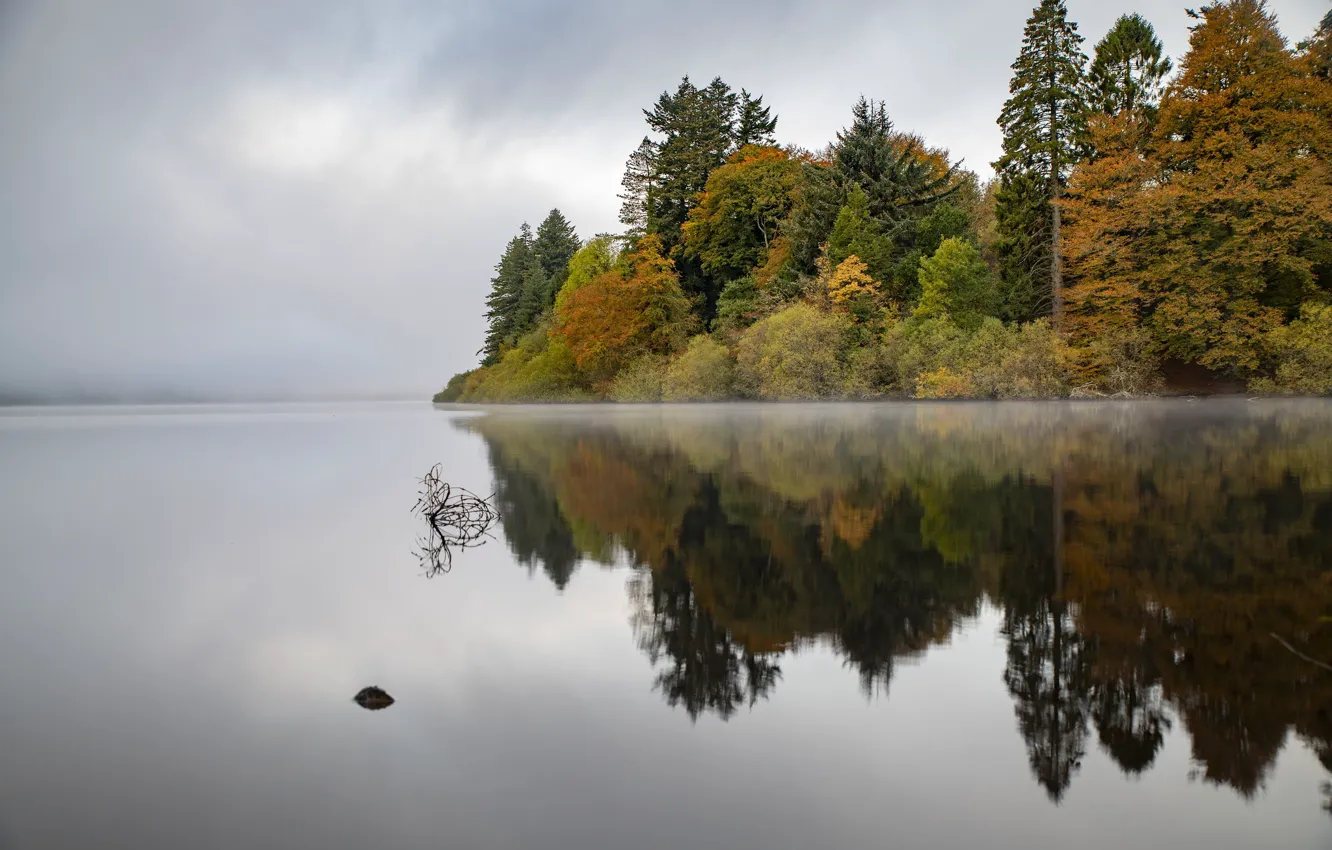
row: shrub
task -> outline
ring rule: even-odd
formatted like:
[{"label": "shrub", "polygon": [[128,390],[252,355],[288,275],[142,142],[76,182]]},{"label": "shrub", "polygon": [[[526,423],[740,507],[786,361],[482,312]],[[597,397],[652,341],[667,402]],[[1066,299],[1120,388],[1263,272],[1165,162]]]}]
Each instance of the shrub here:
[{"label": "shrub", "polygon": [[808,304],[796,304],[760,321],[746,331],[736,345],[736,385],[741,392],[752,397],[773,400],[798,400],[832,398],[842,395],[843,367],[839,359],[846,322],[844,317],[822,313]]},{"label": "shrub", "polygon": [[523,337],[515,347],[505,352],[498,363],[476,371],[465,380],[459,400],[469,402],[550,402],[586,400],[588,394],[569,347],[560,340],[549,338],[546,326],[542,326]]},{"label": "shrub", "polygon": [[1143,329],[1123,329],[1094,338],[1086,345],[1075,350],[1080,376],[1093,389],[1099,392],[1120,395],[1143,395],[1159,392],[1164,384],[1149,334]]},{"label": "shrub", "polygon": [[462,395],[468,380],[477,370],[474,369],[454,375],[440,392],[435,394],[431,400],[435,403],[447,403],[457,401]]},{"label": "shrub", "polygon": [[611,400],[621,403],[654,403],[662,400],[662,387],[665,370],[665,358],[649,354],[641,356],[630,363],[611,383],[608,394]]},{"label": "shrub", "polygon": [[895,361],[898,384],[904,394],[919,398],[1029,398],[1062,396],[1066,394],[1066,348],[1045,320],[1018,326],[1006,326],[996,318],[986,317],[973,332],[966,332],[945,318],[913,319],[891,328],[885,339],[886,352]]},{"label": "shrub", "polygon": [[1272,377],[1258,379],[1252,383],[1255,391],[1313,395],[1332,395],[1332,306],[1311,304],[1304,306],[1298,319],[1267,334],[1266,347],[1272,367]]},{"label": "shrub", "polygon": [[692,339],[684,353],[667,367],[662,385],[662,399],[669,401],[718,401],[731,397],[733,369],[729,353],[726,348],[706,335],[699,335]]}]

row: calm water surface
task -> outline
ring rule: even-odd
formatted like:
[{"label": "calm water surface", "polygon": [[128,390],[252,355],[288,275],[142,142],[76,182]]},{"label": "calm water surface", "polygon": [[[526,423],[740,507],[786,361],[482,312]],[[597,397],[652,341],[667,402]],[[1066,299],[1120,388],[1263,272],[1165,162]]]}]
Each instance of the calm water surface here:
[{"label": "calm water surface", "polygon": [[[403,405],[24,410],[0,414],[0,848],[707,848],[1327,848],[1332,840],[1332,686],[1332,584],[1332,403],[1210,401],[1190,403],[495,409],[486,413]],[[455,553],[451,570],[431,578],[418,558],[417,479],[438,462],[448,482],[494,496],[503,520],[484,547]],[[397,703],[366,712],[350,698],[366,685],[381,685]]]}]

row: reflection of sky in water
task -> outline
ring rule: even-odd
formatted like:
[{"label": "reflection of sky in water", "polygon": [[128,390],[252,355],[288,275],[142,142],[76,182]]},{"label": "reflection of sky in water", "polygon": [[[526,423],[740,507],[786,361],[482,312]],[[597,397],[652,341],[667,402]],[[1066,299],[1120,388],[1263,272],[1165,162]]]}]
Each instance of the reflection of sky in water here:
[{"label": "reflection of sky in water", "polygon": [[[0,840],[16,847],[438,846],[1021,847],[1051,846],[1312,847],[1332,834],[1332,820],[1319,809],[1318,783],[1327,775],[1304,746],[1290,739],[1260,796],[1247,805],[1229,790],[1189,781],[1190,742],[1177,722],[1150,772],[1129,782],[1091,740],[1076,780],[1057,808],[1033,780],[1002,676],[1006,659],[998,611],[988,606],[948,644],[896,669],[887,699],[866,700],[853,673],[824,642],[781,658],[782,679],[770,699],[726,722],[667,708],[630,627],[629,571],[584,564],[563,592],[515,565],[502,540],[461,555],[451,575],[426,582],[413,558],[415,478],[439,460],[449,480],[483,493],[491,486],[485,443],[437,412],[410,406],[116,416],[0,417],[0,557],[6,583],[0,597],[0,753]],[[380,684],[399,700],[388,712],[362,712],[350,698],[367,684]]]}]

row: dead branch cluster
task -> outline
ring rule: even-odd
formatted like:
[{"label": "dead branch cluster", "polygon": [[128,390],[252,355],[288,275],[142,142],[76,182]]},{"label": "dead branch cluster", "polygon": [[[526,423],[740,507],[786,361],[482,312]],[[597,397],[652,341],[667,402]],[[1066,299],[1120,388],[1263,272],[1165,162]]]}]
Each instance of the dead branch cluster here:
[{"label": "dead branch cluster", "polygon": [[482,498],[462,488],[455,488],[441,479],[441,466],[437,464],[420,480],[421,486],[413,512],[427,520],[427,536],[418,539],[419,550],[417,555],[429,578],[451,570],[453,550],[479,546],[490,538],[489,531],[500,518],[489,497]]}]

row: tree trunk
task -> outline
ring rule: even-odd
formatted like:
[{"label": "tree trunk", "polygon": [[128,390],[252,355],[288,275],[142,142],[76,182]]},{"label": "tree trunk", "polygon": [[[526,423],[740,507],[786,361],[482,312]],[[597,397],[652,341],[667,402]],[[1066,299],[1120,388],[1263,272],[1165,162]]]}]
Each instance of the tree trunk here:
[{"label": "tree trunk", "polygon": [[1052,267],[1052,322],[1055,332],[1061,332],[1063,324],[1063,298],[1062,285],[1063,281],[1061,247],[1061,213],[1059,205],[1059,181],[1056,175],[1052,196]]}]

